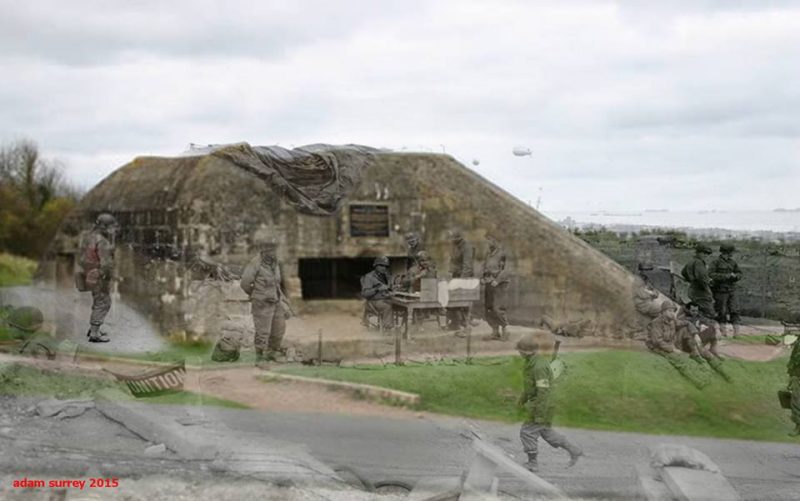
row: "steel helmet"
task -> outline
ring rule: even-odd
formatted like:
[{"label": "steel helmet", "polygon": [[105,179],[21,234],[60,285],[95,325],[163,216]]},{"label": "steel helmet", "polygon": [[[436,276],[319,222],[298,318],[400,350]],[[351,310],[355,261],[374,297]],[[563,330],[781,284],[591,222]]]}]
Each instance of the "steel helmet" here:
[{"label": "steel helmet", "polygon": [[7,319],[7,323],[11,326],[26,332],[34,332],[40,329],[44,321],[43,313],[40,309],[33,307],[26,306],[17,308],[12,311]]},{"label": "steel helmet", "polygon": [[734,245],[729,243],[724,243],[720,245],[719,250],[722,253],[732,253],[736,250]]},{"label": "steel helmet", "polygon": [[533,355],[537,353],[539,349],[539,345],[536,341],[532,335],[527,335],[520,339],[516,345],[516,349],[523,355]]},{"label": "steel helmet", "polygon": [[102,213],[97,216],[95,222],[95,226],[103,228],[115,227],[119,225],[118,224],[116,218],[112,215],[108,213]]},{"label": "steel helmet", "polygon": [[388,257],[384,256],[379,256],[381,257],[378,257],[374,260],[373,267],[382,266],[389,267],[390,263]]}]

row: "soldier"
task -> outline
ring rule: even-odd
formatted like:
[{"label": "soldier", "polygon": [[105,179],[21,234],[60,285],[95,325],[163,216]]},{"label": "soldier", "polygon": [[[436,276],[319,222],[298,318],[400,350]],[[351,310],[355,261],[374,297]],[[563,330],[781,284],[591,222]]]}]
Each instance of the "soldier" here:
[{"label": "soldier", "polygon": [[405,236],[407,248],[406,270],[409,270],[416,262],[416,258],[418,253],[423,250],[422,247],[420,237],[417,232],[408,232]]},{"label": "soldier", "polygon": [[[686,304],[679,314],[676,322],[677,334],[679,341],[683,343],[682,351],[698,355],[707,360],[714,358],[720,360],[724,359],[717,349],[718,345],[718,341],[714,327],[714,322],[701,314],[698,304],[691,302]],[[689,341],[689,337],[693,338],[693,341]]]},{"label": "soldier", "polygon": [[733,258],[735,248],[732,244],[726,243],[719,246],[720,256],[712,262],[709,268],[709,275],[712,281],[711,290],[713,294],[715,309],[718,315],[716,319],[719,323],[721,332],[723,336],[727,335],[726,323],[730,322],[733,327],[733,335],[738,337],[740,320],[736,290],[738,282],[742,274],[738,264]]},{"label": "soldier", "polygon": [[20,307],[12,310],[6,320],[6,322],[11,329],[12,336],[20,341],[19,347],[15,350],[21,354],[31,356],[35,358],[46,358],[51,360],[55,359],[57,351],[57,343],[48,333],[40,331],[44,321],[43,313],[38,308],[32,307]]},{"label": "soldier", "polygon": [[647,327],[647,339],[645,343],[650,350],[658,354],[665,355],[671,354],[675,352],[676,344],[676,320],[677,306],[672,302],[668,300],[664,300],[661,305],[659,316],[652,320]]},{"label": "soldier", "polygon": [[791,394],[790,406],[792,422],[796,424],[795,429],[789,435],[795,437],[800,436],[800,338],[794,342],[794,346],[788,362],[787,371],[789,378],[788,390]]},{"label": "soldier", "polygon": [[527,417],[519,432],[524,451],[528,458],[526,468],[533,472],[538,471],[538,438],[542,438],[554,448],[563,448],[570,454],[569,467],[573,466],[583,454],[581,448],[569,442],[566,437],[552,429],[552,422],[554,411],[552,394],[554,377],[549,360],[538,354],[539,347],[532,335],[524,336],[517,344],[516,348],[524,360],[523,377],[523,392],[518,402],[525,409]]},{"label": "soldier", "polygon": [[486,236],[488,247],[488,252],[484,260],[482,277],[481,281],[485,286],[485,296],[484,300],[486,321],[492,329],[491,339],[507,339],[508,335],[507,330],[506,306],[509,277],[506,268],[506,253],[500,246],[497,240],[492,234]]},{"label": "soldier", "polygon": [[389,300],[392,295],[391,285],[392,279],[389,269],[390,263],[388,257],[382,256],[375,259],[373,266],[373,270],[362,277],[361,282],[362,289],[361,294],[363,298],[367,300],[367,307],[372,311],[379,316],[381,328],[386,330],[392,326],[392,306]]},{"label": "soldier", "polygon": [[110,340],[106,333],[100,329],[112,305],[111,292],[111,283],[114,267],[114,238],[119,228],[116,220],[111,214],[103,213],[98,216],[93,229],[82,250],[79,264],[81,268],[82,285],[79,289],[91,291],[93,300],[92,305],[89,330],[87,334],[90,342],[109,342]]},{"label": "soldier", "polygon": [[[450,236],[452,247],[452,253],[449,271],[452,278],[469,278],[474,276],[473,261],[473,248],[463,237],[461,230],[452,230]],[[457,331],[466,327],[469,320],[465,312],[456,310],[448,310],[447,319],[448,329]]]},{"label": "soldier", "polygon": [[691,301],[698,305],[702,314],[708,318],[712,319],[716,317],[713,301],[714,299],[711,290],[711,281],[705,261],[705,256],[712,254],[712,250],[706,245],[702,243],[697,243],[695,250],[695,254],[693,260],[684,267],[681,272],[682,277],[689,283],[689,289],[688,294]]},{"label": "soldier", "polygon": [[421,288],[421,279],[426,278],[437,278],[437,272],[435,264],[426,251],[421,251],[416,254],[415,259],[416,263],[410,268],[404,276],[402,284],[403,288],[409,292],[418,292]]},{"label": "soldier", "polygon": [[287,299],[282,287],[282,277],[277,257],[277,243],[269,240],[261,244],[260,254],[252,259],[244,269],[240,282],[240,286],[249,296],[251,303],[251,310],[255,330],[254,343],[256,354],[256,367],[263,369],[269,368],[269,362],[284,362],[285,358],[283,354],[282,341],[285,333],[286,319],[290,312]]},{"label": "soldier", "polygon": [[660,312],[660,306],[658,302],[659,293],[652,284],[644,271],[640,266],[639,271],[639,280],[636,281],[634,291],[633,300],[635,308],[639,313],[653,319],[658,316]]}]

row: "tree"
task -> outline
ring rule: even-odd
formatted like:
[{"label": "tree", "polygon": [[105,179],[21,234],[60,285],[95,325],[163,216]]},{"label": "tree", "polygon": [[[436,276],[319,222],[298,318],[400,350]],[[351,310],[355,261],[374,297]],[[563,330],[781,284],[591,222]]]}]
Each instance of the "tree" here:
[{"label": "tree", "polygon": [[29,140],[21,140],[0,148],[0,250],[30,257],[37,258],[43,254],[63,218],[72,208],[80,197],[79,191],[65,180],[63,173],[63,166],[58,160],[48,160],[41,158],[37,145]]}]

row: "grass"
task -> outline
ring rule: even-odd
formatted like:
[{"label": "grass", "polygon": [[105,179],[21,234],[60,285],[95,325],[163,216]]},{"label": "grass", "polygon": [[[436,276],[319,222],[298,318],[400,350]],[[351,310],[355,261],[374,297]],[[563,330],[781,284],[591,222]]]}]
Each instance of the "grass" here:
[{"label": "grass", "polygon": [[5,253],[0,253],[0,287],[5,286],[27,285],[32,283],[33,276],[37,267],[37,263],[29,259]]},{"label": "grass", "polygon": [[[687,382],[662,358],[648,353],[619,351],[595,352],[566,354],[561,357],[568,364],[568,373],[558,381],[556,392],[556,425],[593,429],[661,434],[674,434],[791,442],[786,433],[792,428],[788,412],[779,407],[776,394],[787,382],[785,359],[765,363],[728,360],[724,365],[735,381],[731,385],[715,375],[712,384],[700,391]],[[371,370],[329,367],[294,367],[283,369],[286,373],[371,384],[421,394],[420,409],[439,413],[512,422],[522,421],[525,415],[515,406],[521,387],[522,361],[518,356],[489,359],[477,359],[475,364],[408,366]]]}]

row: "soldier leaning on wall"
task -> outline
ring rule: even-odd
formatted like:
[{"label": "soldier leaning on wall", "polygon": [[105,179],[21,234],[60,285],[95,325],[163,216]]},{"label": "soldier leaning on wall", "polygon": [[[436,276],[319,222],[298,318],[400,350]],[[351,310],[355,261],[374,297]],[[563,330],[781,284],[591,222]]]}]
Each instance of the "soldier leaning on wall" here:
[{"label": "soldier leaning on wall", "polygon": [[90,291],[92,295],[92,305],[89,329],[87,333],[90,342],[110,342],[106,332],[101,331],[101,327],[112,306],[111,288],[114,266],[115,237],[119,228],[117,221],[111,214],[103,213],[97,217],[92,232],[82,246],[79,264],[80,268],[76,274],[76,285],[79,291]]},{"label": "soldier leaning on wall", "polygon": [[291,314],[288,301],[282,287],[282,278],[277,257],[277,242],[269,239],[258,243],[260,250],[260,254],[252,259],[244,269],[240,282],[240,286],[250,297],[252,313],[255,331],[254,340],[256,355],[256,367],[268,370],[270,362],[282,363],[286,361],[282,344],[286,326],[286,320]]},{"label": "soldier leaning on wall", "polygon": [[711,263],[709,270],[709,275],[712,280],[711,288],[720,329],[722,335],[727,337],[726,323],[731,322],[733,329],[733,335],[738,337],[740,320],[737,292],[737,286],[742,276],[741,269],[733,257],[735,250],[734,245],[727,243],[719,247],[720,256]]}]

